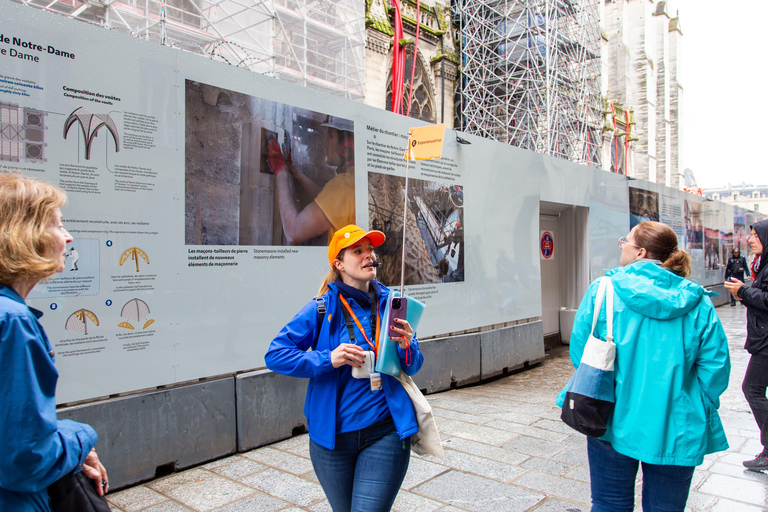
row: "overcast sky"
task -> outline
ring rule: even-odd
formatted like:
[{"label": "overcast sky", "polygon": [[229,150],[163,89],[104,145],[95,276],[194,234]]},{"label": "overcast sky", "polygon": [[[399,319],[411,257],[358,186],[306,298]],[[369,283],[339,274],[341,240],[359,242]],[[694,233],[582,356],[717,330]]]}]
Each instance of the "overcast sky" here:
[{"label": "overcast sky", "polygon": [[744,182],[762,185],[768,184],[768,167],[762,157],[764,149],[768,150],[768,103],[765,98],[768,87],[768,54],[765,49],[765,41],[768,36],[768,2],[761,0],[738,0],[734,2],[707,0],[671,0],[667,11],[673,18],[678,9],[683,34],[680,81],[684,89],[682,128],[683,132],[683,167],[692,169],[700,187],[711,188]]}]

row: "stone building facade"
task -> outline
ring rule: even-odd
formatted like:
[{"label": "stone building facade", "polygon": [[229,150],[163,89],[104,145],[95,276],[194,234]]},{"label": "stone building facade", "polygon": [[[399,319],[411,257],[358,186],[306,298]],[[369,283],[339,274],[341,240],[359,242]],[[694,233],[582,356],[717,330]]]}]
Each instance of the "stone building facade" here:
[{"label": "stone building facade", "polygon": [[[459,61],[458,33],[452,22],[450,6],[432,1],[421,1],[418,14],[415,1],[403,0],[402,5],[402,16],[405,39],[398,43],[406,45],[406,63],[405,68],[406,86],[404,90],[404,111],[406,110],[414,51],[417,19],[420,24],[418,46],[416,50],[416,67],[411,105],[411,116],[432,123],[445,123],[450,127],[454,127],[454,99],[457,82]],[[393,17],[394,9],[388,0],[366,0],[366,43],[365,104],[391,111],[392,66],[394,27]]]}]

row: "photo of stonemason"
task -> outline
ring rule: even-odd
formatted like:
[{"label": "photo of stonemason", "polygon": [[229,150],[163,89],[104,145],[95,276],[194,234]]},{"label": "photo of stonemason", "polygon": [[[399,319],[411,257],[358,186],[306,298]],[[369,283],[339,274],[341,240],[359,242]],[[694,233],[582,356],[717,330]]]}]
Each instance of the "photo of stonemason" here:
[{"label": "photo of stonemason", "polygon": [[[456,282],[464,282],[464,233],[463,186],[409,178],[406,217],[406,246],[404,279],[405,285]],[[379,280],[389,286],[398,286],[401,281],[401,268],[403,244],[403,194],[405,179],[401,177],[368,172],[368,199],[370,228],[382,231],[388,236],[386,242],[375,250],[381,265],[378,270]]]},{"label": "photo of stonemason", "polygon": [[296,107],[194,81],[186,80],[185,95],[185,244],[190,245],[255,245],[264,246],[301,245],[326,246],[336,229],[355,222],[354,179],[354,123],[349,119]]}]

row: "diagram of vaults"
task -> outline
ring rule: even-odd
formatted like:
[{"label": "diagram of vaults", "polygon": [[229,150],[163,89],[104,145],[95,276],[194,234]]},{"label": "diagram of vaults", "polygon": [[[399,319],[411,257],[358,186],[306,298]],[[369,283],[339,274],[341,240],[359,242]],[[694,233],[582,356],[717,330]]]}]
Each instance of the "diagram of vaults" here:
[{"label": "diagram of vaults", "polygon": [[78,123],[81,127],[85,142],[85,156],[86,160],[90,160],[91,146],[101,127],[106,127],[108,131],[112,134],[115,144],[115,149],[118,153],[120,147],[118,130],[116,124],[108,114],[94,114],[81,107],[71,113],[66,120],[64,127],[64,137],[66,140],[68,131],[73,124]]},{"label": "diagram of vaults", "polygon": [[15,162],[23,161],[32,163],[39,162],[46,162],[45,151],[45,112],[29,108],[23,108],[15,104],[0,102],[0,161]]}]

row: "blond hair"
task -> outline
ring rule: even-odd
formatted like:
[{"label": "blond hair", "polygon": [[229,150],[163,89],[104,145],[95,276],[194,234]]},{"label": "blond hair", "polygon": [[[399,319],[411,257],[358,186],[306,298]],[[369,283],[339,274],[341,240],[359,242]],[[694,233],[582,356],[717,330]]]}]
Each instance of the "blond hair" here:
[{"label": "blond hair", "polygon": [[52,184],[32,178],[28,178],[16,173],[0,173],[0,283],[10,286],[19,281],[39,281],[57,272],[59,265],[59,258],[46,256],[54,246],[55,240],[47,230],[49,226],[54,220],[55,209],[64,206],[67,198],[65,192]]}]

